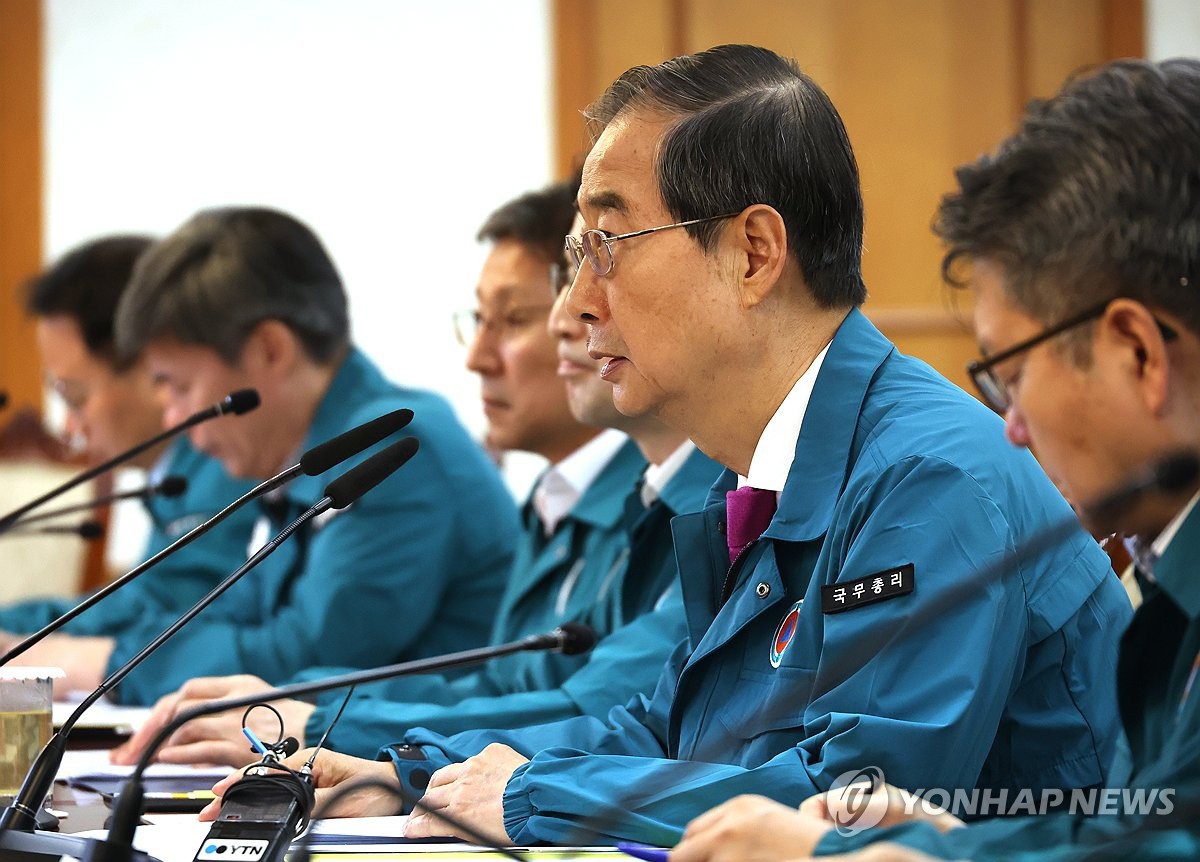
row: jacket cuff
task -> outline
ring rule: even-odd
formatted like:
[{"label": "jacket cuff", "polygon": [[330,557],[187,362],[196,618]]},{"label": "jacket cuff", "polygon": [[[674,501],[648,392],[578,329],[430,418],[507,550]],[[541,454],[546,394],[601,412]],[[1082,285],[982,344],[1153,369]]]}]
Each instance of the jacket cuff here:
[{"label": "jacket cuff", "polygon": [[502,799],[504,828],[513,844],[522,845],[538,843],[537,839],[529,832],[529,822],[535,812],[528,790],[521,779],[530,766],[530,761],[521,765],[514,771],[507,784]]}]

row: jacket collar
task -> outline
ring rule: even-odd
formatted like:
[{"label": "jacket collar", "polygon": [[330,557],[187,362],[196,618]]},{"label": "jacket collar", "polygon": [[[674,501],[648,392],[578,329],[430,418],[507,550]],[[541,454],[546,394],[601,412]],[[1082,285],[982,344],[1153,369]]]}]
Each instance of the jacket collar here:
[{"label": "jacket collar", "polygon": [[1195,561],[1196,550],[1200,547],[1200,504],[1193,507],[1155,565],[1153,573],[1155,582],[1191,620],[1200,617],[1200,579],[1196,578]]},{"label": "jacket collar", "polygon": [[[347,417],[354,414],[354,406],[389,385],[380,372],[359,349],[351,347],[321,399],[300,449],[296,454],[297,458],[309,449],[347,430]],[[309,476],[302,474],[285,486],[282,493],[290,501],[303,507],[308,507],[321,499],[325,487],[330,481],[346,472],[351,466],[364,460],[364,456],[357,456],[318,476]]]},{"label": "jacket collar", "polygon": [[[556,530],[561,529],[563,524],[571,520],[579,521],[601,529],[612,529],[621,522],[624,512],[624,500],[647,463],[633,440],[627,440],[616,452],[585,489],[577,502]],[[541,524],[529,498],[521,509],[526,528]]]},{"label": "jacket collar", "polygon": [[[797,443],[794,458],[776,515],[763,535],[768,538],[797,542],[814,540],[825,534],[832,520],[833,512],[850,470],[851,453],[863,403],[868,389],[877,371],[895,348],[858,309],[852,309],[839,327],[817,378]],[[737,475],[727,468],[710,491],[708,505],[724,505],[724,493],[737,487]]]},{"label": "jacket collar", "polygon": [[704,503],[707,494],[715,479],[721,471],[721,466],[696,449],[689,456],[684,463],[662,489],[659,498],[672,513],[683,514],[698,511]]}]

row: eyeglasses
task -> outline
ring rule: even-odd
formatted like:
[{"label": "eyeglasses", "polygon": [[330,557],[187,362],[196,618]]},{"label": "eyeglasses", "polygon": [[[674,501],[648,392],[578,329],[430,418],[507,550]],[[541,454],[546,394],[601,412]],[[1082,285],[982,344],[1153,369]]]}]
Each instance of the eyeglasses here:
[{"label": "eyeglasses", "polygon": [[453,322],[457,341],[464,346],[470,346],[481,331],[494,333],[501,341],[506,341],[518,334],[534,327],[543,328],[552,305],[546,304],[515,306],[503,310],[498,314],[488,314],[481,310],[467,310],[454,313]]},{"label": "eyeglasses", "polygon": [[[1102,316],[1112,301],[1111,298],[1070,317],[1034,336],[1018,343],[994,355],[968,363],[967,372],[988,405],[1002,415],[1008,412],[1012,402],[1009,386],[995,373],[996,366],[1077,326]],[[1156,321],[1165,341],[1170,341],[1178,336],[1173,329],[1160,321]]]},{"label": "eyeglasses", "polygon": [[565,248],[568,256],[578,270],[585,258],[596,275],[602,277],[609,275],[614,267],[612,244],[619,241],[680,227],[684,227],[737,216],[738,212],[695,219],[618,235],[612,235],[602,230],[594,229],[585,231],[578,237],[568,235],[565,239]]}]

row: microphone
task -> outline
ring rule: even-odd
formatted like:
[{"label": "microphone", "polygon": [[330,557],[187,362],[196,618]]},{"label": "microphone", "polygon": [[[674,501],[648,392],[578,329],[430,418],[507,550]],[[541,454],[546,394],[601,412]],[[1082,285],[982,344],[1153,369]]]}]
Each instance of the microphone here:
[{"label": "microphone", "polygon": [[[567,622],[552,631],[493,646],[478,648],[278,687],[267,691],[206,703],[180,713],[164,725],[147,746],[116,800],[108,839],[88,839],[93,843],[84,859],[113,861],[130,858],[133,835],[141,813],[143,793],[142,776],[159,747],[179,728],[193,719],[259,703],[316,694],[333,689],[363,684],[399,676],[460,668],[519,652],[556,650],[568,655],[579,654],[593,648],[597,636],[591,628],[581,623]],[[270,858],[264,855],[257,858],[264,862]]]},{"label": "microphone", "polygon": [[179,497],[187,491],[188,480],[184,476],[169,475],[157,483],[133,490],[106,495],[87,502],[46,511],[20,519],[14,523],[10,529],[18,529],[32,523],[49,519],[63,515],[102,507],[121,500],[132,499],[146,499],[156,496],[167,498]]},{"label": "microphone", "polygon": [[1102,525],[1111,525],[1113,520],[1120,517],[1127,509],[1149,492],[1173,494],[1187,490],[1200,472],[1200,460],[1195,453],[1188,451],[1179,451],[1153,462],[1137,473],[1120,488],[1084,506],[1082,510],[1089,521]]},{"label": "microphone", "polygon": [[216,404],[196,413],[177,425],[92,468],[88,469],[32,501],[21,506],[0,518],[0,532],[7,530],[23,515],[71,489],[102,474],[198,424],[223,415],[240,415],[255,409],[260,403],[258,392],[252,389],[234,391]]},{"label": "microphone", "polygon": [[[142,662],[246,574],[270,555],[299,528],[328,509],[341,509],[350,505],[406,462],[418,450],[415,438],[405,438],[373,456],[326,487],[324,496],[267,543],[126,663],[117,669],[80,703],[38,755],[11,805],[0,814],[0,859],[6,850],[19,850],[30,846],[27,839],[45,834],[36,832],[36,812],[50,788],[65,751],[67,737],[82,714],[101,697],[118,684]],[[78,856],[81,844],[64,851],[62,837],[50,833],[45,850],[36,851],[48,854]],[[332,485],[339,483],[336,499],[330,492]],[[161,745],[162,740],[156,739],[152,747]],[[136,827],[137,814],[129,831]]]},{"label": "microphone", "polygon": [[[23,535],[70,535],[78,537],[86,541],[91,541],[101,538],[104,534],[104,527],[97,521],[85,521],[72,525],[53,525],[25,528],[23,523],[10,531],[10,535],[18,536]],[[0,534],[1,539],[4,534]]]},{"label": "microphone", "polygon": [[281,486],[301,473],[311,476],[319,475],[377,443],[409,424],[414,416],[411,410],[403,408],[373,419],[317,445],[302,455],[298,463],[262,483],[189,532],[124,575],[84,598],[76,606],[25,639],[0,657],[1,667],[63,626],[167,557],[208,532],[251,501]]}]

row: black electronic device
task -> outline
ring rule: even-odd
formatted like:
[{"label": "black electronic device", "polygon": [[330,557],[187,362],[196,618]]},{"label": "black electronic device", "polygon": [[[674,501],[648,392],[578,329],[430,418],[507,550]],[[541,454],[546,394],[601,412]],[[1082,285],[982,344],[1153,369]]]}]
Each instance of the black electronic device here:
[{"label": "black electronic device", "polygon": [[307,823],[313,807],[314,795],[311,778],[306,773],[287,770],[272,762],[267,761],[249,769],[243,777],[225,792],[219,815],[195,854],[195,862],[218,862],[233,859],[249,862],[280,862],[289,846]]}]

